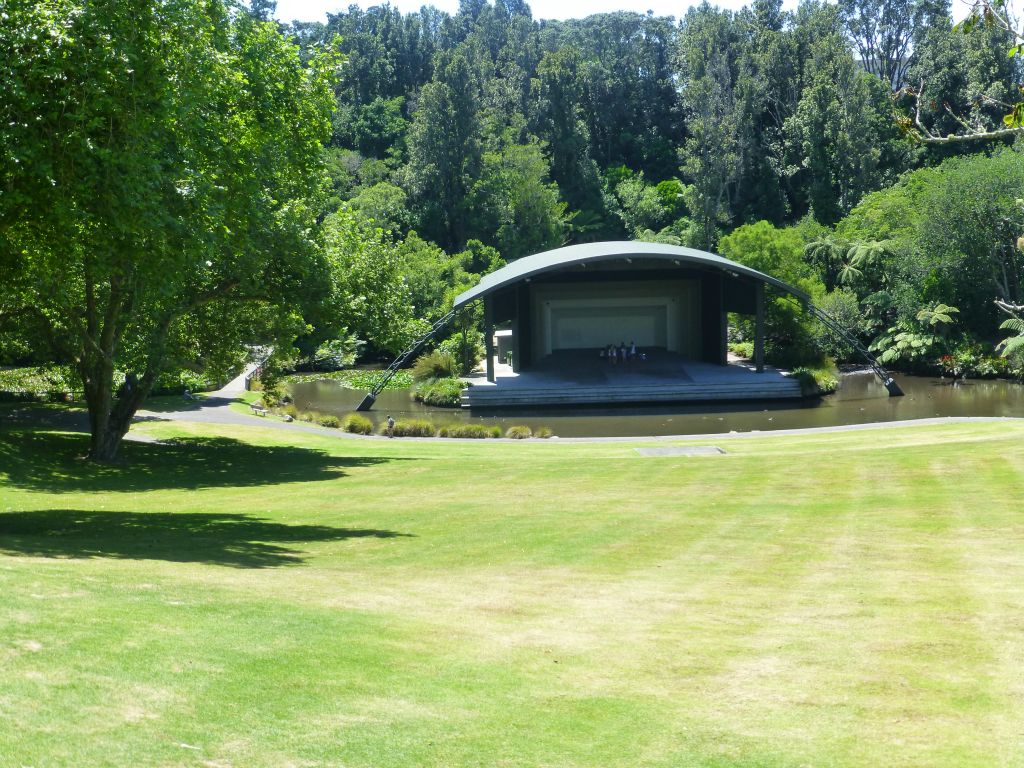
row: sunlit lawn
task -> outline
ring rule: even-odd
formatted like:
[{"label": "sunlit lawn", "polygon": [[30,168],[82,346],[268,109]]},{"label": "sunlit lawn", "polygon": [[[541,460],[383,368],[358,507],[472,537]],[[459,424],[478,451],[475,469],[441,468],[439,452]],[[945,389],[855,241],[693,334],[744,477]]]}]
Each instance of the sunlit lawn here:
[{"label": "sunlit lawn", "polygon": [[1010,423],[892,429],[796,437],[709,440],[728,451],[722,456],[644,458],[628,443],[587,444],[356,440],[267,429],[148,423],[136,429],[176,443],[126,445],[124,467],[96,468],[79,461],[86,439],[78,435],[0,429],[0,766],[832,766],[1024,765],[1024,426]]}]

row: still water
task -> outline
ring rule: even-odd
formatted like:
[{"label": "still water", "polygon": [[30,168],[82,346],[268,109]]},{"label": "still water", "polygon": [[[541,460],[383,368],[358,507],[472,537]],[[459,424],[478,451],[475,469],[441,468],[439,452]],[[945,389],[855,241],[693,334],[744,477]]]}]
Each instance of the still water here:
[{"label": "still water", "polygon": [[[935,378],[895,376],[906,396],[891,398],[873,373],[844,374],[837,394],[819,399],[779,404],[744,404],[664,405],[645,407],[499,410],[482,413],[467,410],[428,408],[412,401],[407,390],[382,392],[372,410],[365,414],[378,423],[390,414],[396,419],[427,418],[437,425],[470,422],[499,425],[503,430],[516,423],[536,428],[545,425],[560,437],[639,436],[761,431],[852,424],[946,416],[1024,416],[1024,385],[1005,381],[975,381],[955,382]],[[297,408],[342,416],[354,411],[365,393],[345,388],[327,380],[293,385],[293,397]]]}]

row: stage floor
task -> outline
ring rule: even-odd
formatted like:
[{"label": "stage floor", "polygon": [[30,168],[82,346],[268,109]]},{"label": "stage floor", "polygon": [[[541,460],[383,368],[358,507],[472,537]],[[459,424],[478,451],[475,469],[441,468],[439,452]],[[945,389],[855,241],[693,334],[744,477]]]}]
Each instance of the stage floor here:
[{"label": "stage floor", "polygon": [[484,376],[471,377],[472,386],[463,392],[462,405],[474,408],[551,405],[688,402],[796,399],[802,397],[799,382],[779,370],[767,367],[759,374],[750,366],[737,362],[722,366],[686,359],[677,354],[663,351],[647,352],[647,359],[614,364],[600,357],[596,350],[592,353],[585,351],[561,352],[548,356],[529,369],[516,373],[507,365],[495,363],[495,383],[488,382]]}]

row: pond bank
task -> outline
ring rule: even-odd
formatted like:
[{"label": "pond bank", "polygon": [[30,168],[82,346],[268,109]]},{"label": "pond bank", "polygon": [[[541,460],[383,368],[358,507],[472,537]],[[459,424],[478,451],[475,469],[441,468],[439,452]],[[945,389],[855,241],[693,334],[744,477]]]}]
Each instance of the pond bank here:
[{"label": "pond bank", "polygon": [[[480,412],[461,409],[428,408],[412,401],[407,390],[381,392],[374,409],[366,414],[377,423],[389,414],[396,418],[431,419],[436,425],[474,423],[500,426],[503,432],[511,425],[524,424],[532,428],[549,427],[560,437],[628,437],[727,434],[731,432],[760,432],[932,419],[943,417],[1024,417],[1024,386],[1004,380],[979,380],[957,381],[924,377],[896,376],[906,396],[890,398],[883,385],[869,371],[843,374],[837,394],[801,403],[726,403],[609,408],[553,408]],[[339,386],[333,382],[306,382],[292,386],[297,408],[342,416],[354,411],[365,393]]]}]

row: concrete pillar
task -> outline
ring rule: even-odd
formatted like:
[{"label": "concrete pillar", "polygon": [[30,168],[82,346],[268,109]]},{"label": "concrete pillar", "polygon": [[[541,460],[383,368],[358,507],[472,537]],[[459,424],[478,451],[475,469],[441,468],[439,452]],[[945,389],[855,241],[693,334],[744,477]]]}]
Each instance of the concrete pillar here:
[{"label": "concrete pillar", "polygon": [[755,324],[754,357],[756,372],[760,373],[764,371],[765,333],[765,287],[763,282],[756,282],[755,293]]},{"label": "concrete pillar", "polygon": [[707,362],[724,366],[727,362],[727,315],[723,301],[723,282],[720,272],[706,272],[701,279],[701,309],[702,359]]},{"label": "concrete pillar", "polygon": [[495,353],[494,342],[493,304],[491,295],[487,295],[484,299],[484,324],[486,380],[493,383],[495,380],[495,370],[494,357]]}]

